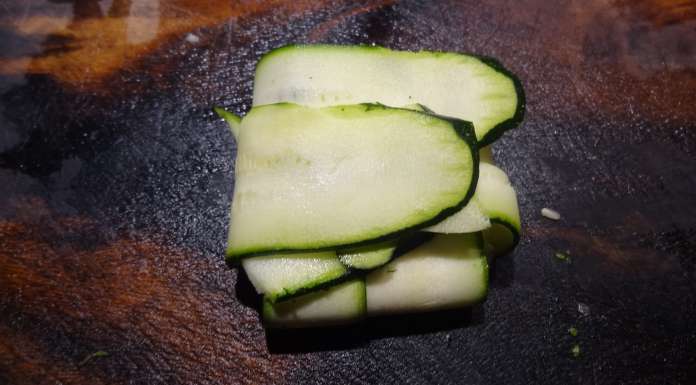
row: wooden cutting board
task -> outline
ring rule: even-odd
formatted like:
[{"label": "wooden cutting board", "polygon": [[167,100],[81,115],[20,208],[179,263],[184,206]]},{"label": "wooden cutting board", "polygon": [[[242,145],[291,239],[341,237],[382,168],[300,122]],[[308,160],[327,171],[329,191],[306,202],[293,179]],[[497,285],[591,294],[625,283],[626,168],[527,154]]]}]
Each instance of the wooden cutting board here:
[{"label": "wooden cutting board", "polygon": [[[0,384],[258,384],[262,383],[497,384],[696,384],[696,2],[687,0],[457,1],[351,1],[37,0],[0,2]],[[495,156],[517,186],[525,230],[522,242],[513,254],[495,261],[488,301],[468,311],[378,320],[347,330],[266,335],[254,310],[257,300],[245,277],[222,261],[232,187],[235,141],[210,109],[219,104],[242,114],[250,108],[253,67],[261,54],[280,45],[299,42],[372,43],[400,49],[453,50],[497,57],[523,80],[528,99],[526,122],[494,144]],[[558,223],[540,217],[541,207],[555,208],[564,216]],[[555,252],[569,252],[570,263],[555,258]],[[581,351],[577,358],[569,352],[576,343]]]}]

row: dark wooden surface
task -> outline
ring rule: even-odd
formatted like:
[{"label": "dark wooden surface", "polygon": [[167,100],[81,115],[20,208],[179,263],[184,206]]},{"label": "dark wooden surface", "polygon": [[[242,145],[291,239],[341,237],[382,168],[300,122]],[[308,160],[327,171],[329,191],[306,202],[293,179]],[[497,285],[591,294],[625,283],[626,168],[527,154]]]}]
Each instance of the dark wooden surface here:
[{"label": "dark wooden surface", "polygon": [[[1,0],[0,5],[0,384],[158,384],[316,383],[609,384],[696,384],[696,2],[687,0],[433,1],[374,2],[320,1],[233,2],[180,0],[42,1]],[[254,297],[243,277],[223,263],[227,216],[232,191],[234,142],[210,107],[221,104],[241,113],[250,108],[252,71],[260,53],[290,42],[376,43],[394,48],[452,50],[494,56],[519,75],[526,88],[528,103],[525,123],[495,144],[494,153],[517,187],[525,230],[519,249],[495,263],[489,298],[483,305],[466,312],[374,321],[356,329],[296,335],[266,335],[253,308]],[[560,210],[564,219],[555,223],[540,217],[539,210],[547,206]],[[557,261],[554,252],[569,250],[572,263]],[[578,313],[578,303],[589,305],[589,316]],[[575,359],[569,351],[576,342],[582,351]],[[576,338],[567,333],[572,325],[580,331]],[[86,358],[101,350],[109,356]]]}]

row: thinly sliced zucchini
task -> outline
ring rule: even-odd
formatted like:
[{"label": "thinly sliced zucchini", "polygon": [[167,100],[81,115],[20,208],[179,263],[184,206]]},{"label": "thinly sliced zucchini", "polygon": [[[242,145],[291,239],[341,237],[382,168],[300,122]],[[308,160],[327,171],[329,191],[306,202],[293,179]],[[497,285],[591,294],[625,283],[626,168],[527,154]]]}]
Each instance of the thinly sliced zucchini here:
[{"label": "thinly sliced zucchini", "polygon": [[242,260],[242,265],[255,289],[260,294],[264,294],[267,300],[273,302],[311,291],[343,278],[348,272],[346,268],[339,260],[335,252],[331,251],[326,252],[304,253],[290,253],[275,255],[256,256]]},{"label": "thinly sliced zucchini", "polygon": [[481,147],[494,142],[504,131],[518,125],[523,118],[525,106],[523,89],[518,79],[493,59],[453,53],[422,51],[418,52],[394,51],[382,47],[322,45],[292,45],[273,50],[263,56],[257,66],[254,84],[253,102],[254,106],[283,102],[292,102],[313,106],[321,106],[377,102],[392,106],[401,106],[421,103],[439,114],[472,121]]},{"label": "thinly sliced zucchini", "polygon": [[[367,269],[373,269],[387,263],[392,257],[396,248],[397,242],[392,240],[373,245],[364,246],[359,248],[338,251],[338,256],[341,262],[348,268],[364,270]],[[227,111],[221,107],[215,107],[214,110],[220,117],[226,120],[233,135],[236,139],[238,135],[241,121],[241,118]],[[302,291],[309,290],[316,287],[315,277],[303,277],[299,280],[295,280],[288,285],[291,293],[295,293],[298,286]],[[274,258],[272,263],[267,257],[258,257],[264,260],[266,265],[274,263],[278,263],[286,266],[285,259],[293,257],[291,255],[286,258]],[[414,104],[403,108],[424,112],[433,113],[426,107],[419,104]],[[277,297],[278,301],[286,298],[281,294],[287,292],[284,291],[279,294],[269,294],[267,297],[272,300]],[[267,277],[261,272],[262,275],[256,279],[258,281]],[[250,262],[243,265],[255,264],[257,262]],[[258,287],[257,288],[258,293],[264,293]],[[267,271],[273,271],[271,268]]]},{"label": "thinly sliced zucchini", "polygon": [[350,268],[363,270],[376,268],[388,262],[393,257],[397,244],[397,240],[389,240],[391,241],[382,242],[377,244],[364,246],[358,248],[342,250],[338,251],[338,257],[343,264]]},{"label": "thinly sliced zucchini", "polygon": [[435,223],[463,207],[473,194],[478,174],[478,150],[471,125],[461,120],[449,120],[410,110],[389,108],[381,105],[359,105],[313,108],[286,103],[253,108],[243,120],[239,135],[236,168],[236,179],[227,252],[228,256],[237,257],[276,251],[326,249],[358,245],[372,240],[396,238],[401,232]]},{"label": "thinly sliced zucchini", "polygon": [[[489,219],[480,209],[473,198],[464,208],[440,222],[424,229],[424,231],[439,233],[467,233],[481,231],[492,226]],[[369,269],[374,268],[389,261],[393,250],[374,249],[370,246],[370,251],[367,255],[357,254],[352,252],[348,253],[343,253],[342,261],[348,267],[360,269]],[[235,138],[237,138],[240,126],[241,119],[237,116],[219,107],[215,107],[216,113],[227,121],[231,130]],[[405,106],[403,108],[426,113],[434,114],[434,111],[421,104],[417,103]],[[487,159],[492,159],[492,154],[489,146],[479,150],[480,157],[484,157]]]},{"label": "thinly sliced zucchini", "polygon": [[367,292],[367,307],[369,315],[427,311],[460,307],[481,301],[487,293],[488,281],[488,265],[482,249],[481,233],[470,234],[436,235],[429,241],[390,262],[386,265],[368,274],[366,278]]},{"label": "thinly sliced zucchini", "polygon": [[362,279],[354,279],[335,286],[298,297],[287,301],[274,304],[268,301],[263,300],[262,311],[264,320],[266,325],[273,328],[292,328],[339,325],[358,321],[366,315],[366,304],[365,285]]},{"label": "thinly sliced zucchini", "polygon": [[235,139],[238,138],[239,132],[241,125],[241,118],[238,116],[228,111],[221,107],[214,107],[214,110],[218,116],[224,119],[228,124],[230,129]]},{"label": "thinly sliced zucchini", "polygon": [[480,175],[476,193],[476,200],[486,215],[490,218],[492,225],[489,229],[484,230],[483,234],[486,243],[487,251],[492,257],[510,252],[516,246],[519,241],[521,226],[520,216],[516,193],[504,171],[489,163],[482,163],[480,165]]}]

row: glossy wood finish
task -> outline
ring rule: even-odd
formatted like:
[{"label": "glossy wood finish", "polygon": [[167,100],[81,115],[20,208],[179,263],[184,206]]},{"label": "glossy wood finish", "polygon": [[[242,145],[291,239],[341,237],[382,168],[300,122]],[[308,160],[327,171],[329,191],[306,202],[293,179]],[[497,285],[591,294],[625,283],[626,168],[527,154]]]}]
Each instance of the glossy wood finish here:
[{"label": "glossy wood finish", "polygon": [[[92,384],[369,383],[690,384],[696,382],[696,261],[696,107],[696,2],[684,0],[448,1],[425,2],[279,1],[105,0],[3,1],[0,7],[0,384]],[[266,335],[253,308],[255,299],[244,277],[222,262],[232,185],[234,142],[210,107],[221,104],[242,113],[249,109],[254,63],[267,49],[291,42],[375,43],[395,48],[453,50],[497,57],[521,78],[528,94],[527,118],[522,126],[495,144],[494,153],[519,190],[525,235],[516,253],[495,262],[488,301],[472,311],[373,321],[356,329],[295,335]],[[541,207],[555,207],[564,217],[557,223],[540,217]],[[554,252],[569,250],[572,263],[557,261]],[[582,350],[577,359],[568,352],[576,342]],[[589,305],[590,315],[579,314],[578,303]],[[566,331],[573,325],[580,331],[576,338]],[[101,350],[109,356],[86,358]]]}]

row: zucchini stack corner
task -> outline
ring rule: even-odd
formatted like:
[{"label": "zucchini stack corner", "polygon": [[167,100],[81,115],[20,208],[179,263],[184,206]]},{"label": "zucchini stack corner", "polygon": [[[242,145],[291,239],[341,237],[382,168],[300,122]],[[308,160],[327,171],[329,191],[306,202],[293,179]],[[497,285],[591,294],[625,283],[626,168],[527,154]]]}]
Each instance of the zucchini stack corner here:
[{"label": "zucchini stack corner", "polygon": [[241,263],[256,291],[263,296],[262,314],[267,327],[288,328],[338,325],[356,322],[368,316],[459,308],[484,301],[488,287],[488,259],[512,251],[520,238],[521,225],[516,193],[504,171],[494,165],[489,145],[523,120],[525,101],[520,81],[493,59],[447,52],[405,52],[370,46],[294,45],[275,49],[262,57],[255,70],[253,107],[243,119],[219,107],[214,110],[227,121],[237,143],[234,194],[231,207],[227,260]]}]

